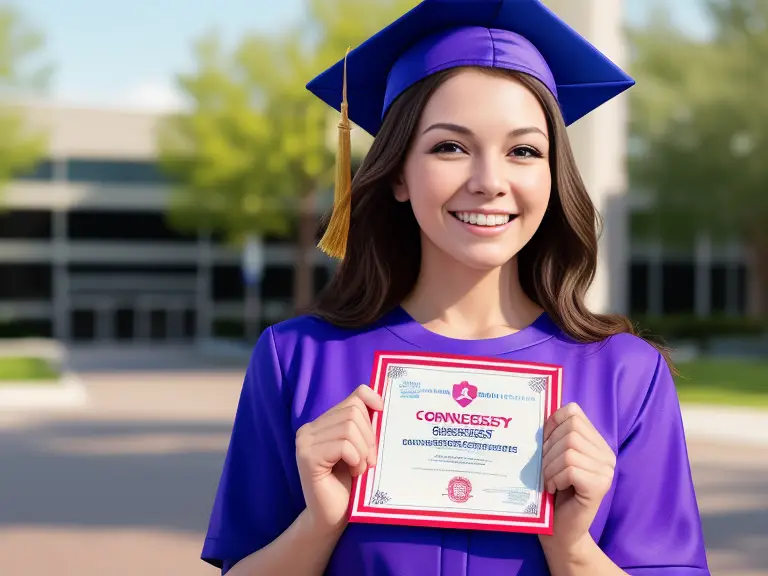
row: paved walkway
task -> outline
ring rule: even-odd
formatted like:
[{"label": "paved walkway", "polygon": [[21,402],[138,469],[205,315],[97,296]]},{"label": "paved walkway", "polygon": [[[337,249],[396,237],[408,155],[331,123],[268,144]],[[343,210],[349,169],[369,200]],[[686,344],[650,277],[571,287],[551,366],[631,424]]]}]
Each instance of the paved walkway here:
[{"label": "paved walkway", "polygon": [[[158,576],[162,575],[215,576],[198,558],[243,376],[239,370],[204,373],[153,372],[89,373],[84,378],[92,401],[87,409],[37,415],[0,415],[0,575],[5,576]],[[704,522],[713,574],[727,576],[768,576],[768,446],[718,443],[698,437],[690,441],[690,453]]]},{"label": "paved walkway", "polygon": [[687,437],[698,440],[706,440],[719,442],[724,441],[754,446],[768,446],[768,410],[763,410],[733,407],[685,405],[683,409],[683,416]]}]

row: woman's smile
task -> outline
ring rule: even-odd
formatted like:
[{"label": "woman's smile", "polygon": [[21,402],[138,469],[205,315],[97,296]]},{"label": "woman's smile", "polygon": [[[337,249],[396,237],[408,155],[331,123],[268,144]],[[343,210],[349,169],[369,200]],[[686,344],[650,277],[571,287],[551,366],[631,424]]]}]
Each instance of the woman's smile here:
[{"label": "woman's smile", "polygon": [[461,228],[473,234],[484,237],[497,236],[502,234],[509,229],[513,222],[517,219],[519,215],[515,213],[506,212],[460,211],[448,212],[459,224]]}]

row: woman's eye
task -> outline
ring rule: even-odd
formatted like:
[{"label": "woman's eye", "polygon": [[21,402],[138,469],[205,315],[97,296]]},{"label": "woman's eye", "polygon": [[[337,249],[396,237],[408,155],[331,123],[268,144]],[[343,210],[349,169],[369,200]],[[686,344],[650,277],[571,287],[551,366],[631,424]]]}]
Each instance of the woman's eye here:
[{"label": "woman's eye", "polygon": [[448,142],[446,143],[442,143],[433,148],[432,153],[445,153],[449,154],[462,153],[465,151],[457,144]]},{"label": "woman's eye", "polygon": [[521,146],[513,149],[511,153],[517,157],[522,158],[541,158],[542,154],[534,148],[527,146]]}]

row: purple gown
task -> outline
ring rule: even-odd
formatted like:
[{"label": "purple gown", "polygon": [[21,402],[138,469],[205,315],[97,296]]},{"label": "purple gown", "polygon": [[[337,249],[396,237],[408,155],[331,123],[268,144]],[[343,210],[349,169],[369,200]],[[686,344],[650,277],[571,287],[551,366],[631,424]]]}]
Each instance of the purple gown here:
[{"label": "purple gown", "polygon": [[[563,404],[576,401],[617,454],[616,475],[590,530],[596,542],[617,565],[633,576],[709,576],[699,511],[693,487],[679,405],[670,371],[658,351],[640,339],[623,333],[598,344],[577,344],[562,333],[546,314],[517,334],[492,339],[468,341],[448,338],[429,331],[398,307],[374,326],[357,330],[338,329],[315,317],[304,316],[272,326],[259,339],[246,374],[229,447],[201,557],[226,573],[236,562],[276,539],[305,508],[295,457],[295,431],[347,397],[356,386],[369,381],[374,351],[428,351],[560,364],[563,368]],[[349,524],[337,546],[325,573],[329,576],[541,576],[550,574],[536,535],[375,525]]]}]

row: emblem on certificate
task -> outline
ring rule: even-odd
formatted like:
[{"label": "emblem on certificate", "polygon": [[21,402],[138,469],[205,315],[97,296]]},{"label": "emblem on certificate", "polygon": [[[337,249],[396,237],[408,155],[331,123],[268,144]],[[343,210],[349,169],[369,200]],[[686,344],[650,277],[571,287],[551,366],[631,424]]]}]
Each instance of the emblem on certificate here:
[{"label": "emblem on certificate", "polygon": [[350,503],[350,521],[355,522],[474,529],[551,534],[553,525],[553,496],[544,491],[542,469],[543,425],[550,415],[560,407],[562,368],[558,366],[496,359],[429,354],[377,352],[375,356],[371,385],[384,399],[384,410],[373,414],[372,424],[378,441],[377,465],[354,480]]}]

